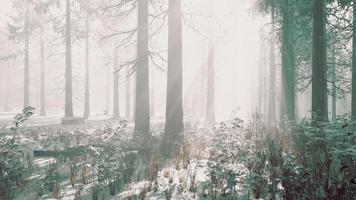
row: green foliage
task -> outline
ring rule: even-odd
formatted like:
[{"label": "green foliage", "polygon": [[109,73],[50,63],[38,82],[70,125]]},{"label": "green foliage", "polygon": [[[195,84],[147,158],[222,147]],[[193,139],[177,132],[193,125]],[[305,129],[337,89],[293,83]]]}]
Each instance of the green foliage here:
[{"label": "green foliage", "polygon": [[20,138],[19,138],[14,135],[18,128],[22,126],[23,124],[33,113],[34,108],[28,107],[23,109],[23,113],[15,116],[11,129],[13,130],[12,135],[0,134],[0,197],[5,200],[10,199],[14,190],[23,184],[28,174],[30,174],[31,166],[31,161],[28,160],[25,155],[26,147],[25,145],[21,144]]}]

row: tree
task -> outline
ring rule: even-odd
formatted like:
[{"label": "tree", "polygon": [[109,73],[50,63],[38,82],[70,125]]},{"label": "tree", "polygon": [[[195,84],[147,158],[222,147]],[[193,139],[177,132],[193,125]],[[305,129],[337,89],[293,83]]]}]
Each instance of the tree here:
[{"label": "tree", "polygon": [[126,106],[125,111],[126,112],[125,115],[128,118],[132,117],[131,116],[131,85],[130,72],[130,68],[127,68],[126,74],[125,77],[126,77],[125,86],[126,86],[125,91],[126,95],[124,96],[126,97],[125,104],[125,108]]},{"label": "tree", "polygon": [[66,0],[66,23],[65,27],[66,33],[65,31],[66,53],[66,60],[65,81],[65,117],[73,117],[73,102],[72,73],[72,61],[71,56],[72,52],[72,48],[71,39],[72,41],[71,34],[71,28],[72,30],[71,23],[71,11],[70,0]]},{"label": "tree", "polygon": [[208,53],[207,78],[207,107],[206,120],[208,128],[213,128],[215,125],[215,68],[214,64],[215,60],[215,50],[214,45],[212,41],[212,39],[209,39],[208,49]]},{"label": "tree", "polygon": [[86,28],[85,39],[85,79],[85,85],[84,104],[84,118],[86,119],[89,117],[90,113],[90,86],[89,67],[90,61],[89,63],[90,54],[90,50],[89,52],[90,46],[89,40],[90,36],[90,25],[89,20],[90,14],[88,10],[86,14],[85,24]]},{"label": "tree", "polygon": [[271,13],[271,17],[272,25],[270,39],[270,67],[269,65],[270,70],[269,75],[270,73],[269,82],[269,88],[268,115],[268,121],[269,125],[273,127],[274,126],[276,125],[276,120],[275,95],[276,95],[275,91],[276,87],[275,85],[276,79],[275,75],[276,71],[275,54],[275,17],[274,8],[272,8]]},{"label": "tree", "polygon": [[324,6],[323,0],[314,0],[313,3],[313,45],[312,68],[312,120],[315,122],[323,122],[328,121],[328,115],[327,92],[327,76],[326,53],[326,48],[325,25],[325,21]]},{"label": "tree", "polygon": [[282,95],[281,104],[281,113],[282,119],[286,117],[286,119],[291,121],[295,120],[295,82],[296,84],[295,77],[295,72],[296,68],[295,63],[295,48],[293,42],[294,38],[293,35],[294,31],[293,20],[293,9],[292,5],[291,0],[287,0],[285,4],[282,7],[282,67],[282,86],[281,97]]},{"label": "tree", "polygon": [[114,85],[113,88],[113,117],[114,119],[118,119],[120,118],[119,101],[119,74],[118,57],[118,50],[116,47],[114,50],[113,57],[114,61],[113,62],[114,67],[113,78]]},{"label": "tree", "polygon": [[150,131],[150,111],[149,104],[150,106],[149,91],[149,55],[148,42],[149,36],[148,31],[149,25],[148,21],[149,15],[149,0],[139,0],[137,5],[138,11],[137,41],[137,50],[136,73],[136,94],[135,103],[135,131],[140,132],[145,135],[148,135]]},{"label": "tree", "polygon": [[351,96],[352,94],[351,105],[351,118],[354,120],[356,120],[356,33],[356,0],[353,0],[353,10],[352,29],[352,34],[353,32],[352,39],[352,80],[352,89]]},{"label": "tree", "polygon": [[40,111],[40,116],[45,116],[46,114],[45,96],[45,75],[44,52],[44,36],[43,29],[41,29],[40,32],[40,67],[41,65],[40,74]]},{"label": "tree", "polygon": [[182,51],[182,19],[181,0],[169,0],[168,19],[168,60],[167,83],[166,113],[165,122],[165,131],[166,139],[171,140],[177,139],[176,135],[182,133],[184,128],[183,119],[183,111],[182,84],[183,74]]},{"label": "tree", "polygon": [[11,40],[18,42],[24,42],[24,78],[23,87],[24,85],[23,107],[27,107],[30,103],[29,90],[30,82],[29,78],[30,66],[30,57],[29,59],[30,54],[29,50],[30,42],[30,35],[34,28],[35,20],[31,18],[32,6],[32,2],[28,0],[22,1],[17,0],[13,2],[13,7],[20,13],[16,16],[11,17],[12,21],[8,23],[9,36]]}]

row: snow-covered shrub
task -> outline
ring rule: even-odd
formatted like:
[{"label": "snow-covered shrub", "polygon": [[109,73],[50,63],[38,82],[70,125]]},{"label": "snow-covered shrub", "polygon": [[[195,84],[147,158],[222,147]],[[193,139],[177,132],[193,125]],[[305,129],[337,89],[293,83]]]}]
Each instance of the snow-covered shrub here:
[{"label": "snow-covered shrub", "polygon": [[0,197],[5,200],[10,199],[14,190],[15,189],[22,185],[27,177],[31,172],[31,161],[26,156],[26,152],[24,152],[24,145],[21,140],[17,132],[17,131],[24,123],[33,113],[34,108],[30,107],[26,107],[21,114],[16,115],[13,122],[13,126],[11,128],[10,134],[6,133],[0,133]]}]

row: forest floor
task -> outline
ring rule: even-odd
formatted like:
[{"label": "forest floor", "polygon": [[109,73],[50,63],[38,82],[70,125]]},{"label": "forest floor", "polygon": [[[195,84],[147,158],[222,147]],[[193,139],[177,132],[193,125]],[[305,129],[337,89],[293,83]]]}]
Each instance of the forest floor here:
[{"label": "forest floor", "polygon": [[[351,162],[355,156],[356,135],[348,128],[341,128],[344,122],[329,125],[320,130],[310,126],[305,122],[295,128],[294,138],[286,130],[265,127],[262,119],[256,114],[252,121],[244,122],[238,118],[219,123],[211,130],[205,128],[203,123],[196,120],[186,120],[184,132],[176,150],[169,158],[165,157],[163,135],[164,124],[162,118],[153,118],[152,123],[152,136],[149,140],[138,133],[133,133],[133,123],[126,120],[113,120],[105,118],[90,119],[86,124],[65,126],[57,123],[44,123],[55,121],[50,118],[34,117],[24,124],[14,129],[3,128],[0,137],[2,156],[0,166],[5,173],[0,185],[0,191],[12,190],[11,198],[16,200],[51,199],[74,200],[133,200],[137,199],[160,200],[187,200],[282,199],[289,195],[297,195],[301,198],[320,195],[324,196],[328,195],[328,199],[354,199],[356,188],[356,162]],[[332,175],[336,181],[326,190],[321,185],[330,178],[328,173]],[[300,155],[305,155],[309,162],[301,162]],[[309,172],[318,172],[324,170],[317,178]],[[335,191],[341,184],[345,189]],[[334,174],[326,171],[331,168]],[[23,120],[15,118],[14,122]],[[16,166],[16,170],[12,170]]]}]

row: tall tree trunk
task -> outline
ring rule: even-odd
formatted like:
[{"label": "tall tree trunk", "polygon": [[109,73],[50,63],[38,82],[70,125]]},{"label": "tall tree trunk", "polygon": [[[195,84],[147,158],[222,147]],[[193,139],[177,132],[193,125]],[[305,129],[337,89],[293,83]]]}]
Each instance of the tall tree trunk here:
[{"label": "tall tree trunk", "polygon": [[119,101],[119,78],[118,55],[118,50],[119,49],[115,48],[113,57],[114,59],[113,63],[114,67],[113,77],[114,83],[113,90],[113,117],[114,119],[118,119],[120,118]]},{"label": "tall tree trunk", "polygon": [[154,117],[155,115],[155,95],[154,80],[155,78],[154,69],[152,69],[150,75],[151,84],[150,91],[150,111],[151,115],[149,116]]},{"label": "tall tree trunk", "polygon": [[126,114],[124,115],[128,118],[132,117],[131,116],[131,83],[130,79],[131,81],[130,74],[130,68],[127,68],[126,77],[126,87],[125,91],[126,93],[125,97],[126,95],[125,108],[126,106],[125,110]]},{"label": "tall tree trunk", "polygon": [[324,9],[323,0],[314,0],[313,3],[313,46],[312,69],[312,118],[313,122],[327,121],[328,119],[327,89],[327,76],[326,53],[326,45],[325,28]]},{"label": "tall tree trunk", "polygon": [[275,82],[276,77],[275,76],[276,71],[275,56],[275,19],[274,12],[273,9],[271,14],[272,22],[272,29],[270,41],[270,59],[269,86],[269,93],[268,112],[268,122],[271,127],[277,126],[276,125],[276,106],[275,97],[276,93]]},{"label": "tall tree trunk", "polygon": [[281,81],[282,79],[281,87],[282,91],[281,92],[281,122],[283,125],[284,120],[293,121],[295,120],[295,110],[296,100],[295,81],[296,83],[295,76],[296,65],[295,62],[295,51],[293,43],[293,24],[292,13],[293,9],[290,8],[290,1],[287,0],[286,6],[283,10],[282,36],[282,66]]},{"label": "tall tree trunk", "polygon": [[10,110],[9,101],[10,88],[11,84],[10,82],[11,80],[10,75],[11,77],[10,69],[10,65],[11,64],[7,63],[6,70],[5,82],[6,86],[5,91],[4,108],[4,111],[8,111]]},{"label": "tall tree trunk", "polygon": [[66,0],[66,61],[65,82],[65,117],[73,117],[73,100],[72,89],[73,91],[72,84],[72,71],[71,50],[72,50],[71,43],[71,21],[70,0]]},{"label": "tall tree trunk", "polygon": [[352,58],[352,91],[351,110],[352,120],[356,120],[356,0],[353,0],[353,33]]},{"label": "tall tree trunk", "polygon": [[168,138],[171,139],[175,138],[176,135],[183,132],[184,127],[183,120],[183,99],[182,95],[183,91],[182,84],[183,75],[182,52],[182,21],[181,0],[169,0],[168,21],[168,61],[167,84],[166,114],[165,121],[165,133]]},{"label": "tall tree trunk", "polygon": [[336,122],[337,110],[337,106],[336,108],[337,102],[337,96],[336,91],[337,93],[336,86],[336,77],[335,66],[336,68],[335,61],[335,48],[333,48],[332,51],[332,121],[335,122]]},{"label": "tall tree trunk", "polygon": [[148,36],[148,32],[149,4],[149,0],[139,0],[138,3],[138,16],[137,45],[137,54],[136,77],[136,94],[135,117],[135,131],[140,132],[145,135],[148,135],[150,131],[150,107],[149,90],[149,63]]},{"label": "tall tree trunk", "polygon": [[264,108],[263,110],[264,104],[263,106],[263,101],[265,90],[265,85],[264,78],[265,74],[264,73],[266,62],[266,51],[265,37],[263,32],[261,30],[260,35],[261,46],[260,51],[260,62],[258,80],[258,96],[256,109],[256,113],[262,116],[264,113],[263,114]]},{"label": "tall tree trunk", "polygon": [[105,108],[106,108],[104,113],[105,115],[109,114],[110,107],[109,103],[110,105],[110,81],[111,73],[109,69],[107,72],[106,92],[106,103]]},{"label": "tall tree trunk", "polygon": [[215,123],[215,68],[214,64],[215,60],[215,50],[214,45],[210,39],[208,47],[208,55],[207,84],[207,107],[206,120],[207,126],[209,129],[214,127]]},{"label": "tall tree trunk", "polygon": [[90,57],[89,51],[90,45],[89,41],[90,33],[89,14],[90,13],[87,13],[86,20],[86,36],[85,41],[86,45],[85,54],[85,82],[84,107],[84,118],[87,120],[90,114],[90,89],[89,64],[89,55]]},{"label": "tall tree trunk", "polygon": [[46,114],[46,110],[45,93],[45,74],[44,57],[44,43],[43,32],[43,28],[41,28],[40,43],[40,64],[41,68],[40,73],[40,116],[45,116]]},{"label": "tall tree trunk", "polygon": [[29,5],[28,1],[26,1],[25,22],[24,26],[25,38],[25,58],[24,75],[24,107],[30,106],[29,105]]}]

